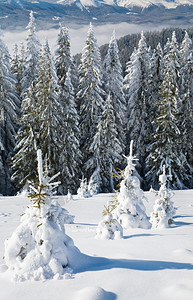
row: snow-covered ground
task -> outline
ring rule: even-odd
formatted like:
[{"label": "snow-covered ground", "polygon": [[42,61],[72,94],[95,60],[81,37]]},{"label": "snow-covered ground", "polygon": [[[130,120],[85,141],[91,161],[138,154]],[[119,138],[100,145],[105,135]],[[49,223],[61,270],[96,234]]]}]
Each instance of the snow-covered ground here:
[{"label": "snow-covered ground", "polygon": [[[27,281],[19,283],[12,282],[5,271],[0,273],[0,300],[54,300],[116,300],[135,300],[139,299],[148,300],[173,300],[193,299],[193,190],[176,191],[173,200],[177,210],[173,225],[168,229],[157,230],[145,229],[136,229],[124,230],[122,240],[95,240],[96,227],[102,218],[102,211],[107,201],[111,199],[112,194],[100,194],[91,198],[83,199],[75,199],[65,204],[66,196],[58,197],[59,203],[68,210],[70,214],[75,216],[74,223],[65,225],[67,234],[72,238],[75,244],[80,250],[82,254],[78,256],[78,260],[71,260],[71,266],[74,272],[65,279],[59,280],[49,280],[42,282],[35,282]],[[4,240],[10,237],[13,231],[20,224],[20,216],[24,211],[30,200],[23,197],[0,197],[0,270],[3,271]],[[155,200],[155,194],[145,193],[150,202],[145,203],[149,217]]]}]

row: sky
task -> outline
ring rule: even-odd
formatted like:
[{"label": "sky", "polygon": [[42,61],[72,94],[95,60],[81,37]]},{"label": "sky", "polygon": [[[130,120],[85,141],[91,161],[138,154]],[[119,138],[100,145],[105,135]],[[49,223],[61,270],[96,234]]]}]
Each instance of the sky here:
[{"label": "sky", "polygon": [[[152,24],[139,24],[141,25],[126,23],[120,23],[118,24],[107,24],[98,26],[94,26],[94,29],[98,44],[100,46],[106,43],[109,43],[113,30],[115,30],[116,36],[118,38],[126,35],[143,31],[155,30],[159,30],[167,26],[163,26],[158,25],[155,28],[155,23],[152,29]],[[69,31],[71,42],[71,49],[72,55],[74,55],[81,52],[85,44],[86,37],[88,29],[88,25],[81,25],[83,26],[73,24],[73,26],[69,27]],[[10,53],[12,53],[15,44],[20,44],[25,41],[27,34],[27,30],[22,31],[4,31],[1,33],[1,37],[9,48]],[[50,29],[48,30],[41,30],[36,33],[43,44],[47,39],[48,41],[53,53],[56,47],[57,38],[59,30],[57,29]]]}]

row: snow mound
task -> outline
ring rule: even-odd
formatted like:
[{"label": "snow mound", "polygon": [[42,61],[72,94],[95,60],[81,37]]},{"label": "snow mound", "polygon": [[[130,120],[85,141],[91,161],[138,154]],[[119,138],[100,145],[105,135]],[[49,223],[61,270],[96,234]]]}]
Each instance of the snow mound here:
[{"label": "snow mound", "polygon": [[74,300],[115,300],[115,295],[106,291],[100,287],[94,286],[92,287],[87,287],[80,290],[76,293]]},{"label": "snow mound", "polygon": [[173,253],[175,256],[188,255],[193,256],[193,252],[189,249],[180,248],[175,250],[174,249]]},{"label": "snow mound", "polygon": [[172,300],[173,300],[192,299],[193,291],[192,280],[188,279],[187,281],[187,279],[170,286],[164,289],[163,293],[166,298]]},{"label": "snow mound", "polygon": [[8,267],[5,265],[0,265],[0,273],[3,273],[8,270]]}]

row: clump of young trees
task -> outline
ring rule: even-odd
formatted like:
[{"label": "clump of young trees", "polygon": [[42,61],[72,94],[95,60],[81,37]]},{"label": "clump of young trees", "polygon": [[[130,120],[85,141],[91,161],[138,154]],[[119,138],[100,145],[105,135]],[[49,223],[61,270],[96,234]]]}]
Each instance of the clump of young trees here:
[{"label": "clump of young trees", "polygon": [[145,36],[142,32],[138,45],[134,50],[127,65],[126,74],[124,79],[119,57],[119,51],[114,32],[113,34],[104,61],[102,62],[92,24],[89,28],[79,67],[75,64],[71,55],[68,29],[64,26],[60,26],[55,57],[52,56],[48,42],[41,46],[37,36],[33,12],[31,12],[26,41],[26,46],[16,47],[12,60],[4,43],[0,40],[0,108],[1,112],[0,133],[0,157],[1,173],[0,193],[9,194],[27,185],[29,180],[35,180],[36,160],[36,152],[38,148],[42,149],[43,158],[46,163],[46,171],[48,176],[52,176],[56,171],[60,171],[61,185],[57,192],[67,194],[68,190],[73,193],[78,189],[80,179],[84,175],[94,193],[101,192],[112,192],[116,185],[116,174],[118,169],[124,166],[123,154],[128,155],[130,142],[134,140],[134,151],[138,154],[136,167],[143,189],[149,189],[151,185],[157,189],[159,185],[159,175],[163,173],[163,165],[165,165],[166,173],[173,176],[169,182],[170,188],[189,188],[193,186],[192,178],[193,164],[193,148],[191,134],[193,123],[193,95],[192,72],[193,68],[192,49],[192,42],[186,32],[182,43],[178,43],[174,31],[172,37],[168,40],[163,50],[159,43],[155,49],[150,49],[147,44]]}]

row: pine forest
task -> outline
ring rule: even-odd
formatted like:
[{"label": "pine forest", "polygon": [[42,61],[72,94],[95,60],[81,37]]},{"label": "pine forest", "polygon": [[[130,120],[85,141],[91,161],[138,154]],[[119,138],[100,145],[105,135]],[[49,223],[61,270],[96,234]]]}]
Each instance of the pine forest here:
[{"label": "pine forest", "polygon": [[165,172],[169,176],[168,184],[171,189],[186,189],[193,188],[193,141],[192,137],[193,123],[193,59],[192,40],[187,31],[179,43],[174,30],[171,37],[164,44],[160,41],[152,48],[148,45],[145,34],[141,33],[137,45],[134,49],[124,71],[120,61],[118,45],[114,31],[102,60],[92,24],[89,26],[85,44],[78,66],[71,54],[70,36],[66,26],[61,25],[59,29],[56,50],[54,56],[47,40],[43,45],[37,38],[34,15],[31,11],[27,30],[26,44],[16,45],[12,57],[5,43],[0,39],[0,164],[0,194],[5,195],[13,195],[22,190],[28,190],[31,181],[35,183],[37,164],[36,156],[37,150],[41,148],[44,164],[43,168],[46,176],[50,177],[59,172],[60,185],[57,192],[61,194],[76,193],[81,184],[88,183],[90,191],[94,193],[105,192],[112,192],[117,189],[121,172],[127,165],[127,157],[130,151],[130,144],[133,140],[133,150],[136,155],[136,162],[135,175],[138,179],[143,190],[155,189],[159,190],[160,185],[159,176]]}]

